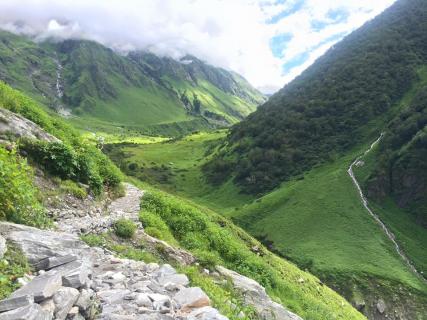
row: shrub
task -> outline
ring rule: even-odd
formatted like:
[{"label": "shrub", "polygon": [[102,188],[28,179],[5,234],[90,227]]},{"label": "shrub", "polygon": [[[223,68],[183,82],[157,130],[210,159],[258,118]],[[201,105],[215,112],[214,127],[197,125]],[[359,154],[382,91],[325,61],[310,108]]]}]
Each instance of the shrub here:
[{"label": "shrub", "polygon": [[79,164],[77,160],[77,155],[71,147],[61,142],[51,142],[24,139],[20,144],[20,148],[26,152],[33,160],[45,168],[50,173],[63,179],[75,179],[79,170]]},{"label": "shrub", "polygon": [[220,264],[221,262],[221,258],[216,254],[218,253],[201,250],[197,250],[197,248],[194,252],[197,258],[197,260],[201,266],[207,268],[211,270],[214,270],[216,266]]},{"label": "shrub", "polygon": [[101,194],[104,185],[114,190],[119,188],[122,177],[121,173],[106,156],[100,153],[99,150],[81,147],[76,148],[61,142],[50,142],[26,139],[22,139],[19,146],[21,150],[25,151],[30,158],[36,163],[46,169],[49,173],[62,179],[75,181],[88,184],[92,192],[96,195]]},{"label": "shrub", "polygon": [[74,196],[77,198],[81,199],[85,199],[87,197],[87,193],[85,189],[73,181],[70,180],[60,181],[60,187],[61,191],[72,194]]},{"label": "shrub", "polygon": [[90,246],[102,247],[105,243],[105,240],[103,236],[94,234],[85,234],[87,235],[82,235],[81,238],[84,242]]},{"label": "shrub", "polygon": [[117,220],[114,225],[114,230],[116,235],[120,237],[128,239],[133,237],[137,228],[136,224],[132,221],[131,220],[122,218],[122,219]]},{"label": "shrub", "polygon": [[37,190],[32,183],[33,179],[33,172],[24,159],[20,158],[14,151],[9,152],[0,146],[0,219],[8,220],[17,223],[40,227],[48,226],[50,222],[42,206],[39,202],[37,196]]},{"label": "shrub", "polygon": [[140,213],[139,218],[144,227],[145,232],[151,236],[167,242],[172,245],[176,244],[176,240],[171,233],[169,228],[165,222],[156,214],[149,211],[145,211]]}]

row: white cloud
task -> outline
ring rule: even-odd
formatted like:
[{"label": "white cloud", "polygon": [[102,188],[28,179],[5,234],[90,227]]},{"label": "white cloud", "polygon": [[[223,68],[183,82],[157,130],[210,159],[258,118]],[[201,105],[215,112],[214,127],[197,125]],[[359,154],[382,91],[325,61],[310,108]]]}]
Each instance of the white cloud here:
[{"label": "white cloud", "polygon": [[[295,66],[284,75],[284,79],[285,83],[289,82],[303,71],[319,57],[325,53],[328,49],[343,37],[380,13],[386,8],[392,4],[395,0],[324,0],[320,1],[316,0],[306,0],[303,6],[296,12],[282,19],[274,26],[276,35],[284,34],[289,34],[293,37],[282,50],[283,57],[282,60],[288,62],[302,54],[308,53],[309,57],[302,65]],[[348,15],[344,20],[335,22],[328,14],[337,10]],[[312,22],[321,22],[325,24],[323,28],[317,29],[312,26]]]},{"label": "white cloud", "polygon": [[[80,38],[91,39],[117,49],[143,49],[178,58],[188,53],[192,54],[212,64],[236,71],[248,79],[254,86],[270,91],[278,89],[300,72],[325,51],[333,42],[323,43],[329,36],[342,32],[347,33],[371,18],[393,2],[393,0],[321,0],[307,0],[301,9],[275,24],[265,23],[269,19],[285,10],[290,10],[299,0],[289,0],[279,4],[274,0],[82,0],[20,0],[19,4],[9,0],[0,0],[0,26],[9,30],[33,35],[40,39],[48,37],[65,38]],[[320,31],[311,30],[311,21],[326,19],[330,9],[343,8],[349,11],[350,15],[347,21],[331,25]],[[270,38],[283,33],[289,33],[294,36],[283,52],[283,58],[275,57],[270,48]],[[304,51],[309,53],[309,59],[303,65],[294,68],[287,74],[282,74],[282,65]]]}]

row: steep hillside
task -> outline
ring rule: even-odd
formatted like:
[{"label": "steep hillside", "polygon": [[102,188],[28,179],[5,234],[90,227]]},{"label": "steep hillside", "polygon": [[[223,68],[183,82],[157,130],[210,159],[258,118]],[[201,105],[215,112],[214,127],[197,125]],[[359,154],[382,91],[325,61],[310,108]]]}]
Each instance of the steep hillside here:
[{"label": "steep hillside", "polygon": [[369,197],[381,202],[387,197],[391,198],[398,207],[406,209],[412,213],[419,224],[427,228],[427,164],[425,160],[427,156],[427,68],[425,67],[418,72],[421,79],[401,104],[402,111],[388,124],[384,138],[376,155],[376,164],[365,183]]},{"label": "steep hillside", "polygon": [[[418,79],[417,70],[427,62],[427,3],[421,0],[405,1],[396,1],[393,6],[333,47],[312,66],[296,79],[270,98],[268,102],[244,121],[232,128],[227,147],[223,153],[207,167],[207,172],[224,172],[222,179],[213,173],[212,178],[213,182],[223,181],[231,174],[236,182],[248,193],[262,193],[278,186],[282,181],[301,173],[317,164],[330,160],[361,142],[366,142],[365,127],[369,122],[378,121],[396,104]],[[386,126],[381,120],[378,124],[378,132]]]},{"label": "steep hillside", "polygon": [[112,128],[122,126],[147,132],[163,133],[176,133],[219,126],[227,126],[240,120],[256,109],[257,105],[265,101],[264,97],[241,77],[231,72],[208,65],[193,57],[186,57],[180,62],[166,57],[162,58],[146,53],[131,53],[127,56],[123,56],[101,45],[91,41],[67,40],[59,43],[55,42],[35,43],[29,39],[1,31],[0,61],[2,65],[0,78],[11,85],[24,91],[40,101],[66,115],[71,113],[78,116],[74,122],[83,126]]}]

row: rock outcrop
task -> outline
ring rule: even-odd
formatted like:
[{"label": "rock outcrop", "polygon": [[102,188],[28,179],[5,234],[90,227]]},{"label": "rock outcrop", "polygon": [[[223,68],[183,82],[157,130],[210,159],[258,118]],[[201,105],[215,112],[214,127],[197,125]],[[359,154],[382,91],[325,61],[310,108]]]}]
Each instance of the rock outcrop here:
[{"label": "rock outcrop", "polygon": [[263,287],[257,282],[240,274],[221,266],[217,266],[217,270],[219,274],[231,280],[235,289],[242,294],[245,304],[253,306],[260,320],[271,320],[275,319],[288,320],[303,320],[300,317],[287,310],[281,305],[271,300],[271,299],[267,294],[264,287]]},{"label": "rock outcrop", "polygon": [[60,142],[57,138],[51,135],[46,132],[33,122],[21,116],[3,108],[0,108],[0,142],[6,140],[7,142],[11,138],[17,138],[26,137],[26,138],[42,140],[50,142]]}]

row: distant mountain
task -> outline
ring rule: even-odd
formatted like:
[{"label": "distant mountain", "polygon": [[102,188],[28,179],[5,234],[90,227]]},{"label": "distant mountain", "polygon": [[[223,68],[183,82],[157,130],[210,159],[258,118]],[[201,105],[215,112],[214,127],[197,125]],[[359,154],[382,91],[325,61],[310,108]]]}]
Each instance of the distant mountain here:
[{"label": "distant mountain", "polygon": [[60,42],[49,41],[41,43],[37,43],[28,38],[0,31],[0,79],[15,87],[24,91],[45,104],[64,113],[70,112],[87,120],[86,125],[92,121],[101,123],[105,126],[123,126],[158,132],[169,129],[186,130],[195,130],[201,128],[230,125],[239,121],[255,110],[257,106],[265,101],[265,97],[240,76],[232,72],[211,66],[194,57],[188,56],[178,61],[165,57],[158,57],[153,54],[144,52],[132,52],[124,56],[95,42],[80,40],[68,40]]}]

